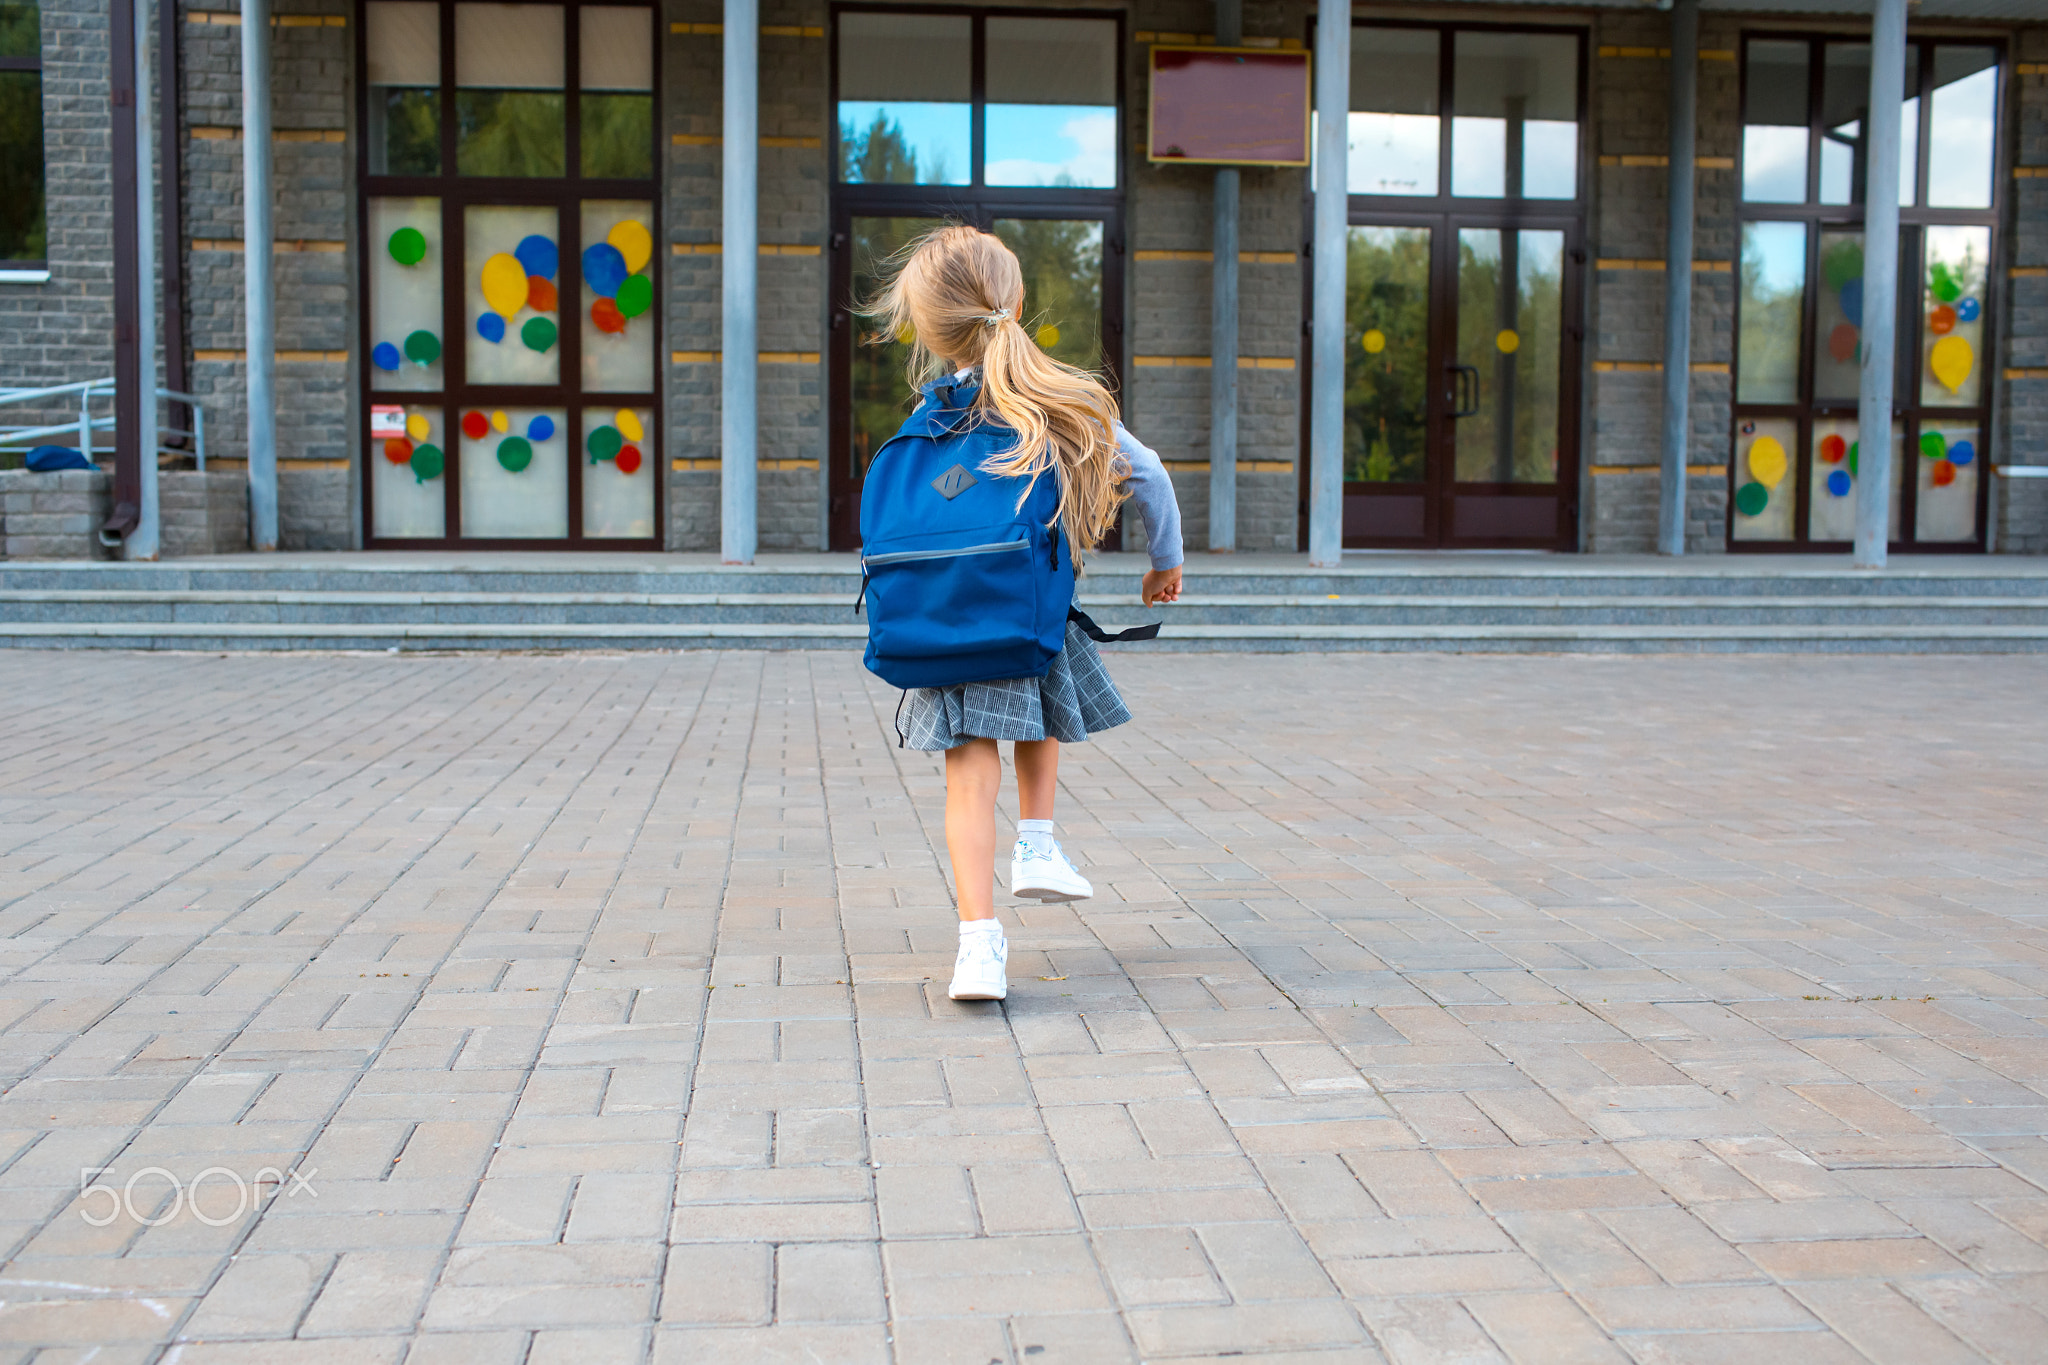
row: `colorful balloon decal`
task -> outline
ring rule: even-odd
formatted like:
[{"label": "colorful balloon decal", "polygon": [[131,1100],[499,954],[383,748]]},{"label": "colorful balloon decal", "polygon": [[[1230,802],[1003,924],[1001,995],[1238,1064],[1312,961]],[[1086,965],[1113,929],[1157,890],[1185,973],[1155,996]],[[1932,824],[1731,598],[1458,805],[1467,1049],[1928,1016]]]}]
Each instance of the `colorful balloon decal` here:
[{"label": "colorful balloon decal", "polygon": [[1512,354],[1518,350],[1520,342],[1518,334],[1513,329],[1502,329],[1495,338],[1496,349],[1503,354]]},{"label": "colorful balloon decal", "polygon": [[1756,440],[1751,446],[1748,453],[1748,463],[1752,478],[1767,488],[1775,488],[1784,478],[1787,466],[1786,455],[1783,445],[1775,437],[1765,436]]},{"label": "colorful balloon decal", "polygon": [[421,444],[413,452],[409,463],[419,483],[438,477],[445,471],[445,457],[440,448],[432,444]]},{"label": "colorful balloon decal", "polygon": [[586,447],[593,464],[614,459],[626,444],[620,431],[612,425],[602,425],[592,430],[586,440]]},{"label": "colorful balloon decal", "polygon": [[404,341],[404,355],[422,368],[430,366],[441,356],[441,345],[438,337],[422,328],[409,334]]},{"label": "colorful balloon decal", "polygon": [[538,312],[551,313],[558,309],[558,295],[555,285],[548,279],[535,276],[528,279],[527,305]]},{"label": "colorful balloon decal", "polygon": [[556,325],[545,317],[536,316],[528,320],[521,329],[521,341],[531,350],[537,353],[544,353],[554,345],[558,336]]},{"label": "colorful balloon decal", "polygon": [[1056,325],[1048,323],[1039,327],[1034,334],[1034,339],[1041,348],[1050,350],[1058,346],[1061,336],[1060,330]]},{"label": "colorful balloon decal", "polygon": [[[540,234],[528,234],[510,253],[500,252],[489,257],[482,268],[480,284],[487,310],[477,319],[477,334],[490,343],[501,344],[508,334],[508,326],[523,309],[539,314],[555,312],[559,307],[559,290],[553,281],[560,268],[558,247],[552,239]],[[529,349],[541,354],[549,350],[558,338],[558,326],[542,317],[531,317],[518,329],[521,342]]]},{"label": "colorful balloon decal", "polygon": [[627,441],[636,442],[644,439],[645,433],[644,427],[636,413],[627,409],[620,409],[614,415],[614,423]]},{"label": "colorful balloon decal", "polygon": [[533,417],[529,422],[527,432],[527,440],[534,442],[543,442],[552,438],[555,430],[553,420],[545,413]]},{"label": "colorful balloon decal", "polygon": [[461,428],[464,436],[473,441],[479,441],[485,438],[490,429],[489,418],[481,411],[470,411],[461,418]]},{"label": "colorful balloon decal", "polygon": [[622,474],[630,476],[638,471],[642,463],[642,454],[635,445],[626,445],[620,449],[614,460],[615,466]]},{"label": "colorful balloon decal", "polygon": [[582,254],[583,283],[597,296],[590,308],[591,321],[601,334],[623,335],[630,320],[648,313],[654,302],[653,281],[645,272],[652,259],[654,243],[647,226],[629,218],[613,225],[602,242],[588,247]]},{"label": "colorful balloon decal", "polygon": [[407,464],[414,450],[413,442],[403,437],[391,437],[384,442],[384,454],[388,461],[396,465]]},{"label": "colorful balloon decal", "polygon": [[1940,432],[1928,431],[1921,435],[1919,443],[1921,452],[1926,458],[1938,460],[1944,458],[1947,452],[1947,443],[1945,438]]},{"label": "colorful balloon decal", "polygon": [[533,458],[533,448],[529,441],[523,437],[511,436],[500,442],[497,448],[496,455],[499,464],[509,472],[518,473],[529,467]]},{"label": "colorful balloon decal", "polygon": [[1847,363],[1857,358],[1860,342],[1860,334],[1856,326],[1846,321],[1836,325],[1830,332],[1827,343],[1830,357],[1839,363]]},{"label": "colorful balloon decal", "polygon": [[430,419],[423,414],[415,413],[408,416],[405,423],[407,435],[414,441],[424,441],[431,435],[432,427]]},{"label": "colorful balloon decal", "polygon": [[395,372],[401,367],[403,357],[397,346],[389,342],[379,342],[373,348],[371,356],[373,364],[379,368],[388,372]]},{"label": "colorful balloon decal", "polygon": [[558,247],[551,239],[539,234],[532,234],[522,239],[512,252],[527,277],[552,281],[559,267]]},{"label": "colorful balloon decal", "polygon": [[495,312],[485,312],[477,320],[476,328],[479,335],[485,340],[494,344],[501,343],[506,333],[505,319]]},{"label": "colorful balloon decal", "polygon": [[1938,302],[1953,303],[1962,296],[1962,280],[1945,262],[1936,261],[1929,267],[1929,291]]},{"label": "colorful balloon decal", "polygon": [[1751,481],[1738,490],[1735,501],[1738,512],[1746,517],[1756,517],[1764,511],[1769,502],[1769,491],[1763,484]]},{"label": "colorful balloon decal", "polygon": [[1956,310],[1959,321],[1966,323],[1975,322],[1981,314],[1981,306],[1979,300],[1973,297],[1961,299],[1956,305]]},{"label": "colorful balloon decal", "polygon": [[1975,352],[1969,341],[1958,335],[1948,335],[1935,342],[1929,353],[1929,369],[1937,380],[1952,393],[1956,393],[1968,379],[1974,367]]},{"label": "colorful balloon decal", "polygon": [[1835,497],[1842,497],[1848,495],[1852,487],[1852,481],[1846,470],[1836,469],[1829,473],[1825,485],[1829,494]]},{"label": "colorful balloon decal", "polygon": [[583,252],[582,262],[584,281],[595,293],[605,297],[613,297],[628,275],[624,257],[616,247],[607,242],[592,245]]},{"label": "colorful balloon decal", "polygon": [[387,249],[391,258],[401,265],[409,267],[420,263],[425,257],[427,245],[424,235],[416,228],[408,226],[397,229],[388,240]]},{"label": "colorful balloon decal", "polygon": [[1375,328],[1366,330],[1362,338],[1362,347],[1367,354],[1378,354],[1384,350],[1386,345],[1386,335],[1379,329]]},{"label": "colorful balloon decal", "polygon": [[1934,462],[1930,470],[1931,483],[1938,487],[1945,487],[1953,484],[1957,476],[1956,466],[1946,458]]},{"label": "colorful balloon decal", "polygon": [[481,291],[487,306],[509,321],[524,306],[528,292],[526,272],[515,255],[501,252],[492,255],[486,260],[481,273]]},{"label": "colorful balloon decal", "polygon": [[1847,442],[1838,434],[1830,433],[1822,438],[1818,447],[1818,452],[1823,462],[1830,464],[1840,464],[1847,455]]},{"label": "colorful balloon decal", "polygon": [[591,311],[592,321],[602,333],[615,334],[623,333],[626,327],[626,321],[619,311],[613,299],[606,297],[602,297],[594,301]]},{"label": "colorful balloon decal", "polygon": [[1959,467],[1969,465],[1974,459],[1974,445],[1970,440],[1953,442],[1948,448],[1947,457],[1952,464]]},{"label": "colorful balloon decal", "polygon": [[1953,331],[1958,319],[1957,311],[1952,305],[1942,304],[1931,310],[1928,319],[1928,330],[1935,335],[1945,335]]},{"label": "colorful balloon decal", "polygon": [[622,220],[608,231],[606,241],[622,254],[628,273],[641,273],[652,257],[653,240],[647,228],[635,220]]},{"label": "colorful balloon decal", "polygon": [[508,415],[502,410],[494,410],[490,415],[490,424],[492,429],[502,434],[509,432],[510,425]]}]

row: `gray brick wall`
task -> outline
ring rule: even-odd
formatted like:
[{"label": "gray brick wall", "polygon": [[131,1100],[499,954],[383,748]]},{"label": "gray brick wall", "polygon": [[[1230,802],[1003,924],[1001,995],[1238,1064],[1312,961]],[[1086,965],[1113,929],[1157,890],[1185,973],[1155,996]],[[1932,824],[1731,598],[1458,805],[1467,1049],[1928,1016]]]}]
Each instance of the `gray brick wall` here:
[{"label": "gray brick wall", "polygon": [[[2003,368],[2027,372],[2002,381],[1994,421],[1999,438],[1992,455],[1996,464],[2048,465],[2048,276],[2035,274],[2006,279]],[[1995,478],[1990,491],[1995,548],[2006,553],[2048,554],[2048,479]],[[2013,267],[2038,271],[2048,268],[2048,179],[2038,175],[2010,180],[2012,206],[2007,257]],[[2021,167],[2048,168],[2048,75],[2030,74],[2017,78],[2019,146],[2016,162]],[[2023,32],[2017,44],[2018,62],[2038,66],[2048,62],[2048,26]]]}]

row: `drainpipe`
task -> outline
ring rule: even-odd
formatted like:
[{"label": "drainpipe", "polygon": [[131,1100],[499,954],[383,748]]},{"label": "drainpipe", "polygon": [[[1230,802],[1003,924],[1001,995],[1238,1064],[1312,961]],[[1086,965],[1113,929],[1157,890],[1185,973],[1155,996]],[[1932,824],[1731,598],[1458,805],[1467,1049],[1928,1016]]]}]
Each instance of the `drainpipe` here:
[{"label": "drainpipe", "polygon": [[1673,0],[1670,40],[1670,62],[1665,341],[1663,363],[1663,409],[1658,540],[1658,553],[1677,557],[1685,553],[1691,354],[1697,92],[1698,0]]},{"label": "drainpipe", "polygon": [[721,558],[728,564],[752,564],[757,550],[757,479],[758,63],[758,0],[726,0],[723,25],[724,91],[723,160],[721,420]]},{"label": "drainpipe", "polygon": [[[1212,242],[1212,298],[1209,547],[1212,552],[1234,553],[1237,494],[1238,408],[1240,170],[1232,165],[1215,171]],[[1215,41],[1219,47],[1237,47],[1242,41],[1242,0],[1217,0]]]},{"label": "drainpipe", "polygon": [[160,551],[160,515],[158,482],[159,410],[156,394],[157,309],[154,290],[156,275],[155,198],[150,57],[151,48],[148,0],[136,0],[133,6],[134,98],[132,104],[136,148],[134,182],[128,189],[135,199],[137,300],[135,331],[138,379],[138,520],[124,542],[124,559],[155,560]]},{"label": "drainpipe", "polygon": [[1893,458],[1892,421],[1898,286],[1898,193],[1905,54],[1906,0],[1873,0],[1868,142],[1869,156],[1865,198],[1862,357],[1859,411],[1856,523],[1853,563],[1858,568],[1883,568],[1887,564]]},{"label": "drainpipe", "polygon": [[273,296],[273,219],[271,173],[272,130],[270,100],[270,0],[243,0],[241,32],[244,186],[245,371],[250,534],[253,549],[260,552],[275,551],[279,543],[276,435],[275,338]]},{"label": "drainpipe", "polygon": [[1317,14],[1315,65],[1315,101],[1318,117],[1313,224],[1313,327],[1311,341],[1309,560],[1312,567],[1337,567],[1341,564],[1343,504],[1343,408],[1345,301],[1347,250],[1347,145],[1351,31],[1349,4],[1323,0]]}]

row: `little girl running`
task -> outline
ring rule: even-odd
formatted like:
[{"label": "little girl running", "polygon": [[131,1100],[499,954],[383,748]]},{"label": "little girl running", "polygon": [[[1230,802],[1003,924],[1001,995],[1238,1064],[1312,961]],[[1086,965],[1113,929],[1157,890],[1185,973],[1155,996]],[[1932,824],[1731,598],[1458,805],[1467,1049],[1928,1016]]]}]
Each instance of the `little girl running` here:
[{"label": "little girl running", "polygon": [[[1074,563],[1112,527],[1126,498],[1138,505],[1146,527],[1151,570],[1143,576],[1141,599],[1147,605],[1179,599],[1183,556],[1174,491],[1158,456],[1122,427],[1115,399],[1097,377],[1046,356],[1026,331],[1023,277],[1018,259],[998,237],[966,225],[933,230],[905,249],[898,272],[866,310],[891,335],[913,335],[912,378],[928,398],[940,384],[975,388],[973,407],[984,422],[1016,432],[1016,445],[987,462],[986,473],[1011,477],[1048,474],[1057,480],[1059,523]],[[1094,894],[1055,839],[1053,818],[1060,748],[1131,719],[1090,638],[1069,621],[1064,646],[1043,676],[909,690],[899,724],[908,747],[946,753],[946,836],[957,888],[961,940],[949,994],[956,1000],[1005,999],[1007,942],[994,912],[995,805],[1003,774],[997,740],[1013,741],[1020,816],[1009,885],[1014,896],[1072,902]]]}]

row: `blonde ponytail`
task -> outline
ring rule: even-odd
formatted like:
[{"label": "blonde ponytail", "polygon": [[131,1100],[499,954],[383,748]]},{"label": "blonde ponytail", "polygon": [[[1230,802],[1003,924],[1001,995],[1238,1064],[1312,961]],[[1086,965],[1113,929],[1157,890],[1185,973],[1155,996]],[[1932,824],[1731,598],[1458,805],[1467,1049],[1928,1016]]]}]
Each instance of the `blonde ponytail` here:
[{"label": "blonde ponytail", "polygon": [[897,255],[894,277],[860,311],[881,323],[883,337],[913,335],[910,377],[914,387],[945,376],[958,367],[980,365],[982,380],[975,404],[979,417],[1016,431],[1018,444],[988,460],[982,468],[993,475],[1023,477],[1030,483],[1049,472],[1059,481],[1058,515],[1076,565],[1116,522],[1130,471],[1116,444],[1117,402],[1098,377],[1046,355],[1023,327],[1023,275],[1016,257],[999,238],[967,225],[951,225],[923,234]]}]

